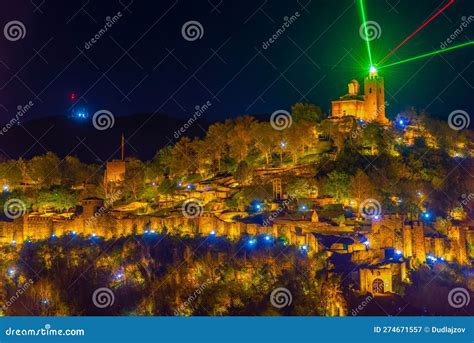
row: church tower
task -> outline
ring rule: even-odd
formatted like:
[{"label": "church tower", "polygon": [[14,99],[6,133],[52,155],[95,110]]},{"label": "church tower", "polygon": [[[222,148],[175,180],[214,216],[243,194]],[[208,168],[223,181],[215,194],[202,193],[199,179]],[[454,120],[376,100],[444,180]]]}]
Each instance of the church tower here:
[{"label": "church tower", "polygon": [[384,125],[390,124],[385,115],[385,108],[384,85],[384,78],[379,76],[377,70],[373,67],[371,67],[369,74],[364,81],[364,108],[365,112],[364,116],[364,120],[369,121],[373,121],[379,124]]}]

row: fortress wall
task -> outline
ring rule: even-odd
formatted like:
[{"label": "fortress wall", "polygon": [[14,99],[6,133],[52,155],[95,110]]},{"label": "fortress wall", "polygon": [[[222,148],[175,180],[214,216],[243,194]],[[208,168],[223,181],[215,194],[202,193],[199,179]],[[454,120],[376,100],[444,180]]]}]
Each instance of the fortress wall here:
[{"label": "fortress wall", "polygon": [[18,242],[28,239],[38,239],[40,240],[49,239],[54,232],[53,229],[53,221],[51,218],[47,218],[31,216],[23,216],[23,232],[21,235],[18,231],[18,236],[20,236],[17,241]]},{"label": "fortress wall", "polygon": [[308,245],[312,251],[318,251],[318,242],[313,233],[304,230],[295,226],[285,225],[261,226],[257,224],[248,224],[240,222],[226,222],[213,215],[206,214],[196,218],[187,218],[179,216],[163,218],[146,216],[139,216],[123,218],[116,218],[107,213],[92,220],[85,220],[82,215],[69,220],[55,220],[47,217],[25,216],[12,222],[0,222],[0,243],[9,244],[14,240],[20,245],[25,239],[38,240],[49,239],[53,233],[58,236],[74,232],[80,235],[89,236],[93,234],[104,237],[108,239],[133,234],[140,234],[147,230],[161,231],[165,227],[172,231],[178,231],[192,235],[207,235],[214,231],[219,235],[226,236],[230,239],[237,239],[244,234],[253,236],[262,235],[268,233],[275,237],[285,237],[290,244],[301,246]]},{"label": "fortress wall", "polygon": [[453,260],[460,264],[469,264],[469,260],[467,254],[467,245],[466,234],[468,230],[467,228],[456,226],[454,226],[448,229],[447,235],[451,243],[449,256],[448,261]]},{"label": "fortress wall", "polygon": [[418,223],[418,224],[413,226],[412,232],[413,242],[413,256],[415,260],[415,263],[424,263],[426,260],[426,255],[424,239],[424,233],[423,226]]}]

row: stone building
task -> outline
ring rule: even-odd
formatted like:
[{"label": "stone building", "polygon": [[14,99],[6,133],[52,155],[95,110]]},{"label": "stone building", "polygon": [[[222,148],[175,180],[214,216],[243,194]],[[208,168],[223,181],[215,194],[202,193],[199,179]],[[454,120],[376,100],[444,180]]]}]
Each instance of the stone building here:
[{"label": "stone building", "polygon": [[106,162],[106,169],[104,177],[106,182],[122,182],[125,180],[126,162],[123,160],[115,160],[111,161]]},{"label": "stone building", "polygon": [[384,77],[378,77],[378,73],[375,69],[371,71],[364,81],[364,94],[359,94],[360,90],[360,86],[358,80],[352,80],[348,85],[348,93],[337,100],[332,101],[332,109],[330,118],[334,119],[341,118],[348,116],[352,116],[358,119],[369,122],[375,122],[382,125],[388,125],[389,121],[385,115]]},{"label": "stone building", "polygon": [[407,277],[407,267],[405,262],[401,262],[397,263],[391,263],[383,264],[378,266],[363,268],[359,269],[360,283],[360,290],[361,294],[370,293],[374,295],[381,295],[387,293],[395,293],[394,285],[394,281],[404,281]]}]

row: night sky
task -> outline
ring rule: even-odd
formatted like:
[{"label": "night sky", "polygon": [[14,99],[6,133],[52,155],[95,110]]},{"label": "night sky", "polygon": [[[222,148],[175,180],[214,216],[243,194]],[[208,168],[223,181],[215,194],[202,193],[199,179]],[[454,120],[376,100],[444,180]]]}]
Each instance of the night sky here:
[{"label": "night sky", "polygon": [[[0,121],[9,121],[18,106],[33,101],[35,105],[21,120],[26,121],[41,116],[66,115],[70,104],[68,94],[74,90],[91,114],[100,109],[107,109],[117,116],[139,113],[162,113],[183,118],[190,115],[196,106],[210,101],[212,105],[204,117],[210,121],[246,114],[267,114],[279,109],[289,109],[294,102],[318,103],[327,114],[331,100],[345,94],[347,82],[354,78],[362,80],[369,65],[365,43],[358,34],[361,22],[359,7],[354,0],[325,0],[271,1],[263,0],[135,1],[125,0],[95,1],[1,0],[0,23],[2,28],[12,20],[22,21],[26,30],[25,38],[12,42],[0,36]],[[389,116],[393,117],[399,111],[413,105],[439,118],[446,118],[451,111],[461,109],[473,114],[473,54],[474,48],[470,47],[384,70]],[[366,0],[368,20],[379,22],[382,32],[380,38],[371,42],[374,60],[380,59],[448,0]],[[463,17],[474,15],[474,1],[459,0],[391,57],[391,62],[436,49],[460,26]],[[194,41],[186,41],[181,34],[182,25],[191,19],[200,22],[204,30],[202,38]],[[265,50],[262,46],[295,11],[301,15],[278,39]],[[84,46],[106,24],[106,17],[116,15],[120,10],[122,17],[88,50]],[[474,21],[455,39],[454,45],[473,39]]]}]

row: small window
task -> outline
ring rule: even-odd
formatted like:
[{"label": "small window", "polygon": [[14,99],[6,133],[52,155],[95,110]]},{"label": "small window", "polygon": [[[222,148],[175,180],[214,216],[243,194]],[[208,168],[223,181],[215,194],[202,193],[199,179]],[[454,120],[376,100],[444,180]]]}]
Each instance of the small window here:
[{"label": "small window", "polygon": [[372,88],[369,88],[369,92],[371,95],[372,91]]}]

